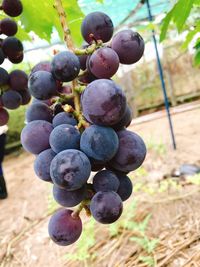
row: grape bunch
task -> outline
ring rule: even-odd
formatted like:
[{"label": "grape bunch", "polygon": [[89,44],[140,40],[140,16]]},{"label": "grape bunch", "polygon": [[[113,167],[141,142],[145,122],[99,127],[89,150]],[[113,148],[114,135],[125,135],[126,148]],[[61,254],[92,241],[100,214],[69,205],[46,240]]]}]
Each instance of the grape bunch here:
[{"label": "grape bunch", "polygon": [[[64,208],[59,210],[51,217],[48,228],[51,239],[59,245],[64,246],[72,244],[80,237],[82,230],[82,225],[80,213],[83,208],[99,222],[105,224],[113,223],[121,216],[123,208],[123,202],[129,198],[132,192],[132,184],[127,174],[141,166],[146,156],[146,147],[141,137],[135,133],[126,129],[132,119],[132,113],[127,103],[126,97],[123,90],[110,78],[116,73],[120,63],[125,64],[132,64],[136,62],[142,57],[144,50],[144,42],[141,36],[129,29],[118,32],[108,44],[113,34],[113,23],[107,15],[101,12],[93,12],[85,17],[82,23],[81,32],[87,44],[80,49],[76,49],[72,51],[64,51],[56,54],[51,62],[41,62],[33,68],[28,84],[29,91],[35,99],[26,112],[27,124],[21,132],[21,141],[24,149],[31,153],[36,155],[34,166],[35,173],[41,179],[47,182],[53,183],[53,197]],[[69,208],[79,205],[75,210]]]},{"label": "grape bunch", "polygon": [[[9,74],[4,68],[0,67],[0,126],[6,125],[9,119],[9,114],[7,109],[17,109],[21,105],[25,105],[29,103],[31,96],[27,89],[28,77],[26,73],[20,70],[14,70]],[[4,39],[0,39],[0,65],[3,63],[5,58],[7,58],[14,64],[20,63],[23,59],[23,46],[20,40],[19,40],[14,36],[18,30],[18,26],[16,22],[10,18],[6,17],[0,21],[0,34],[8,36]],[[22,4],[20,0],[3,0],[0,9],[7,15],[11,17],[19,16],[22,12],[23,8]]]}]

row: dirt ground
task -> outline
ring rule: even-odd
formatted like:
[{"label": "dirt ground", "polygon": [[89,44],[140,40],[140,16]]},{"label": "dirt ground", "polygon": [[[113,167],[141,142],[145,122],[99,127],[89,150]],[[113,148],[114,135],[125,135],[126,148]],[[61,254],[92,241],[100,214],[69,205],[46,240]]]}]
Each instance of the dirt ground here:
[{"label": "dirt ground", "polygon": [[[4,168],[9,195],[8,199],[0,201],[0,267],[7,266],[44,267],[49,266],[53,267],[70,266],[74,267],[79,266],[99,267],[146,266],[148,265],[137,262],[137,253],[141,253],[134,245],[129,243],[128,234],[124,233],[111,240],[106,240],[106,232],[104,235],[104,240],[102,241],[101,235],[97,235],[97,245],[94,249],[99,252],[97,258],[92,262],[77,263],[63,260],[63,255],[73,250],[75,246],[67,247],[59,247],[51,242],[48,236],[47,229],[49,217],[46,215],[48,207],[48,198],[51,192],[51,185],[45,183],[36,178],[33,169],[34,156],[24,152],[17,155],[8,156],[5,160]],[[200,216],[199,207],[200,201],[199,186],[185,185],[184,189],[181,193],[180,199],[165,202],[166,193],[162,199],[157,196],[147,196],[140,193],[135,194],[139,200],[138,212],[151,212],[152,216],[150,221],[149,230],[151,236],[161,240],[155,254],[157,267],[166,266],[174,267],[189,266],[200,266]],[[194,109],[183,112],[174,113],[172,117],[177,144],[177,151],[172,150],[167,118],[163,116],[144,122],[141,119],[133,121],[130,129],[142,136],[149,147],[149,151],[144,166],[148,173],[142,179],[145,181],[154,183],[162,180],[164,175],[169,174],[174,168],[177,169],[182,163],[188,163],[200,165],[200,102],[198,102]],[[155,147],[160,142],[164,148],[164,153],[160,153]],[[135,196],[125,203],[124,210],[127,208]],[[103,231],[106,226],[100,226],[96,231]],[[119,244],[119,239],[124,242]],[[112,249],[108,249],[108,243]]]}]

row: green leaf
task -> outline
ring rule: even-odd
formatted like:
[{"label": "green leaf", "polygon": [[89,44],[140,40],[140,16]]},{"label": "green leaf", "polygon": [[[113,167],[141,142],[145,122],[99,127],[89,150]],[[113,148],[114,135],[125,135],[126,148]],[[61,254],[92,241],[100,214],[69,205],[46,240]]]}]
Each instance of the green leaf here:
[{"label": "green leaf", "polygon": [[160,37],[160,42],[161,42],[165,39],[166,35],[169,25],[170,22],[172,18],[173,14],[173,8],[166,16],[163,20],[162,23]]},{"label": "green leaf", "polygon": [[97,3],[103,4],[104,2],[104,0],[96,0]]},{"label": "green leaf", "polygon": [[174,20],[176,24],[178,31],[181,32],[183,28],[184,24],[186,21],[190,13],[194,3],[194,0],[179,0],[176,5],[174,12]]},{"label": "green leaf", "polygon": [[149,266],[149,267],[154,266],[154,258],[150,256],[139,256],[139,260],[143,262]]}]

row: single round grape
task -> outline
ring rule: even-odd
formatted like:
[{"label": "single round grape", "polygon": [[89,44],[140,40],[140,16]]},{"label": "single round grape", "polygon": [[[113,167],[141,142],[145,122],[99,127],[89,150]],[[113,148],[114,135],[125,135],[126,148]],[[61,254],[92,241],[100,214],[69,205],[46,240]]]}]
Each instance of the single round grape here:
[{"label": "single round grape", "polygon": [[86,187],[85,185],[83,186],[79,189],[72,191],[68,191],[65,189],[58,187],[55,184],[53,187],[53,196],[57,203],[65,207],[73,207],[79,204],[86,196]]},{"label": "single round grape", "polygon": [[12,109],[10,110],[16,109],[20,106],[22,102],[22,98],[20,94],[17,92],[13,90],[9,90],[5,92],[4,92],[2,96],[2,100],[4,107],[8,108],[6,109]]},{"label": "single round grape", "polygon": [[84,18],[84,19],[81,26],[81,32],[83,37],[87,43],[90,43],[94,41],[95,40],[101,40],[104,42],[108,42],[111,38],[113,34],[114,29],[113,24],[109,16],[102,12],[93,12],[89,14]]},{"label": "single round grape", "polygon": [[3,0],[2,4],[2,8],[5,13],[9,16],[14,17],[18,16],[22,13],[23,9],[22,2],[19,0]]},{"label": "single round grape", "polygon": [[9,75],[9,84],[12,90],[26,90],[28,85],[28,78],[27,74],[23,71],[19,70],[16,70],[12,71]]},{"label": "single round grape", "polygon": [[92,214],[95,219],[99,222],[103,224],[109,224],[115,222],[120,216],[122,212],[123,208],[122,200],[121,199],[117,193],[112,191],[104,192],[98,191],[94,196],[91,201],[90,208]]},{"label": "single round grape", "polygon": [[113,159],[109,162],[109,165],[117,170],[121,171],[122,172],[129,172],[134,170],[141,166],[145,158],[146,154],[146,147],[141,137],[135,133],[132,132],[127,130],[122,130],[117,133],[119,140],[119,147],[117,152]]},{"label": "single round grape", "polygon": [[111,78],[117,71],[119,67],[119,58],[116,52],[112,49],[108,47],[102,47],[104,48],[100,48],[94,52],[91,56],[89,60],[89,68],[90,70],[96,77],[101,78]]},{"label": "single round grape", "polygon": [[77,77],[80,70],[80,65],[79,60],[77,56],[71,52],[67,51],[63,51],[65,52],[61,52],[55,55],[52,62],[52,72],[55,78],[60,81],[65,82],[71,81]]},{"label": "single round grape", "polygon": [[2,43],[2,49],[4,53],[9,59],[9,60],[16,60],[16,62],[19,58],[21,61],[21,57],[23,54],[23,46],[20,40],[15,37],[8,37],[4,39]]},{"label": "single round grape", "polygon": [[113,158],[116,153],[117,152],[119,143],[117,135],[113,129],[108,127],[104,127],[95,125],[90,125],[92,126],[87,127],[81,136],[80,145],[81,150],[90,158],[94,159],[99,161],[106,162]]},{"label": "single round grape", "polygon": [[17,23],[13,20],[9,18],[5,18],[1,20],[0,23],[0,33],[4,34],[8,36],[12,36],[16,34],[18,29]]},{"label": "single round grape", "polygon": [[119,188],[119,184],[120,184],[118,179],[116,175],[111,171],[107,170],[104,170],[97,173],[96,174],[93,178],[93,186],[96,192],[101,191],[113,191],[117,192],[118,188]]},{"label": "single round grape", "polygon": [[18,92],[21,96],[22,97],[22,101],[21,105],[27,105],[31,100],[31,96],[28,90],[21,90],[23,91],[18,91]]},{"label": "single round grape", "polygon": [[69,124],[74,126],[77,125],[77,121],[76,120],[71,113],[65,112],[62,112],[58,113],[53,119],[53,123],[52,121],[53,127],[57,127],[58,125],[65,124]]},{"label": "single round grape", "polygon": [[55,156],[56,154],[52,149],[48,149],[43,151],[39,154],[38,154],[34,162],[34,170],[37,176],[41,179],[48,182],[52,182],[50,174],[50,166],[51,162]]},{"label": "single round grape", "polygon": [[9,114],[6,109],[5,109],[1,107],[0,108],[0,126],[6,125],[9,119]]},{"label": "single round grape", "polygon": [[81,234],[82,230],[82,223],[80,218],[78,215],[74,216],[72,216],[72,210],[66,209],[62,209],[57,211],[56,211],[51,218],[49,222],[48,229],[50,237],[55,243],[61,246],[65,246],[70,245],[75,242],[77,241]]},{"label": "single round grape", "polygon": [[37,102],[39,103],[35,103],[29,106],[26,112],[26,118],[27,122],[30,122],[36,120],[42,120],[50,122],[52,122],[53,117],[53,113],[51,109],[46,104]]},{"label": "single round grape", "polygon": [[98,125],[110,126],[119,122],[124,114],[126,107],[126,98],[121,88],[111,80],[104,79],[100,79],[90,83],[85,89],[81,97],[81,102],[84,116],[88,121]]},{"label": "single round grape", "polygon": [[79,55],[78,57],[80,65],[80,69],[82,70],[86,70],[86,65],[87,57],[89,56],[85,55]]},{"label": "single round grape", "polygon": [[9,78],[9,74],[8,73],[4,68],[0,67],[0,86],[8,84]]},{"label": "single round grape", "polygon": [[21,133],[21,143],[25,150],[33,154],[38,154],[47,149],[50,147],[49,142],[49,138],[50,134],[53,129],[53,128],[52,124],[46,121],[41,120],[37,120],[29,123],[24,127]]},{"label": "single round grape", "polygon": [[144,52],[144,41],[140,35],[140,34],[129,29],[127,30],[123,30],[119,32],[114,36],[112,40],[111,47],[117,53],[119,57],[120,63],[125,64],[131,64],[135,63],[140,60]]},{"label": "single round grape", "polygon": [[61,124],[54,128],[50,135],[49,141],[51,147],[54,152],[58,153],[64,150],[69,149],[79,149],[80,145],[80,132],[74,126],[67,124]]},{"label": "single round grape", "polygon": [[2,64],[4,62],[5,56],[2,49],[0,47],[0,64]]},{"label": "single round grape", "polygon": [[132,194],[133,186],[131,181],[127,175],[121,172],[115,172],[115,174],[117,177],[119,181],[119,187],[117,191],[117,193],[120,197],[123,200],[121,201],[126,201],[131,195]]},{"label": "single round grape", "polygon": [[65,188],[70,191],[79,189],[80,188],[86,183],[90,175],[91,169],[90,161],[89,160],[84,153],[78,150],[72,149],[67,149],[57,154],[53,160],[52,160],[50,168],[51,177],[54,183],[55,184],[60,187]]},{"label": "single round grape", "polygon": [[40,100],[46,100],[56,95],[57,93],[57,86],[56,82],[51,73],[50,73],[46,71],[38,71],[34,73],[29,77],[28,86],[29,90],[31,94],[32,95],[36,98]]},{"label": "single round grape", "polygon": [[125,127],[128,127],[130,124],[132,120],[132,112],[129,106],[127,105],[125,112],[123,116],[119,122],[117,124],[113,125],[112,124],[112,128],[116,130],[117,131],[121,130]]},{"label": "single round grape", "polygon": [[43,61],[35,65],[31,71],[31,75],[32,74],[38,71],[44,71],[51,72],[51,62],[47,61]]}]

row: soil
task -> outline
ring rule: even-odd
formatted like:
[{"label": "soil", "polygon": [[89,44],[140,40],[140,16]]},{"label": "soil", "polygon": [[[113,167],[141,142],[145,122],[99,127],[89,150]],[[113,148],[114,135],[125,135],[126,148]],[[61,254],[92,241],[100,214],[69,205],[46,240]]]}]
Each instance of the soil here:
[{"label": "soil", "polygon": [[[92,262],[74,262],[63,260],[63,255],[67,254],[75,249],[75,245],[68,247],[60,247],[56,245],[49,239],[47,229],[49,217],[47,214],[48,209],[49,197],[51,194],[52,186],[38,179],[34,173],[33,167],[34,157],[24,151],[16,155],[7,156],[4,163],[4,169],[9,195],[8,199],[0,201],[0,266],[13,266],[37,267],[86,266],[118,266],[141,266],[130,261],[135,253],[129,254],[135,247],[129,243],[128,239],[123,239],[123,245],[120,252],[118,247],[110,252],[110,255],[104,256],[109,243],[112,248],[114,240],[109,240],[103,243],[101,237],[97,237],[98,257]],[[178,169],[181,164],[186,163],[195,164],[200,166],[200,108],[196,105],[195,108],[184,112],[173,114],[172,118],[177,145],[177,149],[175,152],[172,148],[168,123],[166,116],[156,117],[152,116],[152,120],[148,121],[135,120],[129,129],[141,135],[149,147],[147,157],[145,161],[144,166],[146,173],[141,179],[147,183],[158,183],[163,180],[163,177],[169,175],[173,169]],[[181,257],[186,261],[178,261],[179,254],[180,250],[173,250],[176,246],[173,247],[173,242],[178,242],[178,240],[174,240],[176,229],[170,228],[175,219],[180,220],[185,219],[182,225],[189,224],[193,220],[200,222],[200,217],[198,213],[200,200],[199,194],[195,194],[187,199],[183,198],[176,202],[159,205],[155,203],[163,200],[158,196],[149,196],[142,193],[136,193],[140,202],[138,211],[142,213],[150,210],[152,214],[150,222],[149,234],[154,237],[168,236],[167,239],[169,246],[161,259],[157,258],[159,267],[164,266],[193,266],[186,263],[194,253],[200,251],[200,242],[195,239],[195,245],[199,249],[194,251],[191,246],[184,252],[186,256]],[[187,194],[199,189],[199,185],[185,185],[183,195]],[[124,211],[127,208],[135,196],[124,204]],[[193,232],[187,231],[187,238],[193,238]],[[184,238],[183,233],[178,235],[179,242]],[[105,229],[104,238],[104,242],[108,238]],[[107,227],[98,226],[101,231]],[[120,234],[115,240],[117,242],[121,238]],[[169,260],[167,258],[174,251],[175,251]]]}]

